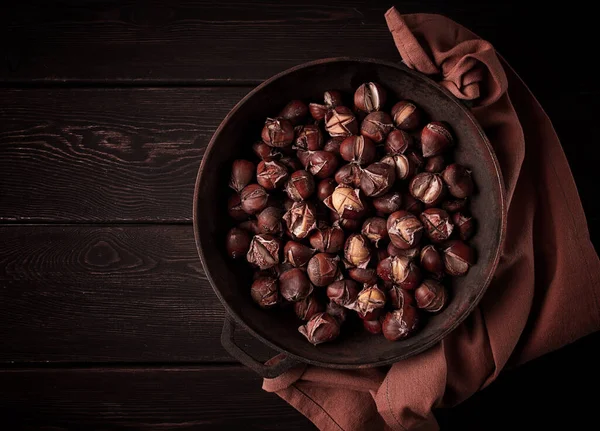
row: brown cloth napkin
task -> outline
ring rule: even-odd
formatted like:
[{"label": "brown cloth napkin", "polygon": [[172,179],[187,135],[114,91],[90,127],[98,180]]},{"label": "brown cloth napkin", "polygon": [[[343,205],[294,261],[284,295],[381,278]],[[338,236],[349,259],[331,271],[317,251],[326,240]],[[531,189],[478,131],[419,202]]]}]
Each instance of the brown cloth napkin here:
[{"label": "brown cloth napkin", "polygon": [[324,430],[393,430],[438,429],[431,408],[456,405],[495,380],[503,367],[518,365],[571,342],[600,328],[600,263],[591,243],[584,214],[570,169],[550,120],[523,82],[491,45],[460,25],[443,16],[422,14],[401,16],[393,7],[386,14],[387,22],[401,56],[409,67],[436,78],[458,98],[472,101],[472,111],[486,132],[497,154],[505,180],[508,214],[507,235],[497,272],[483,300],[467,320],[433,349],[387,368],[359,370],[334,370],[308,366],[300,366],[275,379],[265,379],[263,387],[266,391],[275,392]]}]

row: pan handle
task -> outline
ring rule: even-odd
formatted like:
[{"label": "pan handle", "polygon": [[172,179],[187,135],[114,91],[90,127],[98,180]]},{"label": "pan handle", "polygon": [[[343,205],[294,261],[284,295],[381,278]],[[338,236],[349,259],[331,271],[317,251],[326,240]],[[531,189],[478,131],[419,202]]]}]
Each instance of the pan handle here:
[{"label": "pan handle", "polygon": [[301,363],[301,362],[289,356],[285,356],[283,359],[272,365],[265,365],[252,357],[247,352],[243,350],[235,343],[234,336],[236,325],[235,321],[228,315],[225,318],[221,338],[221,343],[228,353],[244,365],[248,367],[264,378],[273,378],[277,377],[293,367]]}]

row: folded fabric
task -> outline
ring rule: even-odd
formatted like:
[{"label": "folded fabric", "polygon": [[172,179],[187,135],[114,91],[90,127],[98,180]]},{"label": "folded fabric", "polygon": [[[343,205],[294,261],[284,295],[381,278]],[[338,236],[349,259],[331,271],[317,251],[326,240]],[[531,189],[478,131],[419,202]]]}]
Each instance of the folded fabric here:
[{"label": "folded fabric", "polygon": [[307,366],[300,366],[275,379],[265,379],[263,387],[266,391],[275,392],[324,430],[389,430],[438,429],[432,408],[453,406],[494,381],[505,366],[520,364],[565,345],[600,328],[600,261],[590,241],[585,217],[574,181],[559,141],[550,121],[537,101],[514,71],[495,51],[492,45],[445,16],[422,14],[401,16],[393,7],[385,16],[396,45],[407,66],[433,77],[458,98],[471,101],[472,111],[484,129],[498,156],[505,182],[508,212],[507,235],[499,265],[488,291],[475,311],[454,331],[434,348],[390,367],[364,370],[336,370]]}]

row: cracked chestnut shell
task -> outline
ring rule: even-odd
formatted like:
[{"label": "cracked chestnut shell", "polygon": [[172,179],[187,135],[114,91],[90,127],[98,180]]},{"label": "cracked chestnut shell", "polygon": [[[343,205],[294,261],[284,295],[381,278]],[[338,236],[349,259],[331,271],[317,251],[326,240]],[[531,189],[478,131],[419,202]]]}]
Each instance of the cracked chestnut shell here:
[{"label": "cracked chestnut shell", "polygon": [[386,249],[389,256],[403,256],[411,260],[416,259],[419,255],[421,250],[419,246],[407,249],[401,249],[395,246],[390,242]]},{"label": "cracked chestnut shell", "polygon": [[291,145],[294,138],[294,128],[292,124],[289,120],[282,118],[267,118],[261,134],[262,141],[270,146],[279,148]]},{"label": "cracked chestnut shell", "polygon": [[387,224],[386,219],[379,217],[372,217],[365,220],[362,228],[361,233],[375,245],[375,247],[379,247],[380,241],[385,241],[388,239]]},{"label": "cracked chestnut shell", "polygon": [[394,128],[391,117],[386,112],[376,111],[367,115],[361,124],[360,134],[378,143],[383,141],[392,130]]},{"label": "cracked chestnut shell", "polygon": [[312,293],[313,288],[306,274],[300,268],[292,268],[282,273],[279,277],[279,285],[281,296],[288,301],[293,302],[301,301],[302,300]]},{"label": "cracked chestnut shell", "polygon": [[423,269],[439,279],[443,277],[444,270],[444,266],[441,255],[433,245],[427,245],[420,251],[420,264]]},{"label": "cracked chestnut shell", "polygon": [[423,210],[423,203],[419,200],[414,197],[409,193],[405,193],[402,198],[403,202],[403,209],[414,214],[420,214]]},{"label": "cracked chestnut shell", "polygon": [[388,155],[382,158],[381,162],[389,165],[394,168],[395,175],[397,179],[401,180],[405,180],[412,176],[415,172],[415,168],[409,158],[402,154],[396,155]]},{"label": "cracked chestnut shell", "polygon": [[305,119],[308,114],[308,106],[303,102],[299,100],[292,100],[282,109],[278,116],[285,119],[290,121],[293,126],[298,125]]},{"label": "cracked chestnut shell", "polygon": [[385,338],[390,341],[395,341],[405,339],[414,334],[418,328],[419,324],[419,318],[417,309],[410,305],[405,305],[401,309],[395,310],[386,314],[382,324],[382,331]]},{"label": "cracked chestnut shell", "polygon": [[394,129],[387,135],[384,148],[386,154],[391,155],[396,155],[403,154],[412,144],[412,138],[407,132],[400,130]]},{"label": "cracked chestnut shell", "polygon": [[277,305],[279,301],[279,296],[278,281],[273,277],[267,277],[263,276],[256,279],[251,285],[250,294],[254,302],[262,308],[266,309],[271,308]]},{"label": "cracked chestnut shell", "polygon": [[324,102],[327,107],[331,109],[341,105],[343,105],[343,99],[342,95],[339,91],[335,90],[329,90],[324,92]]},{"label": "cracked chestnut shell", "polygon": [[466,198],[473,193],[474,186],[471,175],[471,171],[467,169],[463,166],[455,163],[446,167],[442,173],[442,178],[446,184],[451,195],[460,199]]},{"label": "cracked chestnut shell", "polygon": [[289,176],[287,168],[281,163],[277,161],[261,161],[257,167],[257,183],[267,190],[273,190],[284,185]]},{"label": "cracked chestnut shell", "polygon": [[301,267],[305,266],[313,255],[315,251],[305,245],[295,241],[289,240],[285,245],[283,250],[284,258],[284,263],[288,263],[295,267]]},{"label": "cracked chestnut shell", "polygon": [[467,273],[469,269],[475,262],[475,257],[472,248],[463,242],[458,240],[452,240],[445,244],[444,248],[442,249],[442,253],[445,270],[449,275],[457,276],[461,276]]},{"label": "cracked chestnut shell", "polygon": [[421,272],[418,266],[413,261],[406,257],[402,256],[391,256],[391,265],[390,276],[394,284],[395,284],[406,290],[412,290],[416,288],[421,280]]},{"label": "cracked chestnut shell", "polygon": [[302,320],[307,320],[311,319],[314,315],[325,311],[325,307],[323,303],[317,299],[315,295],[311,294],[302,300],[299,301],[294,304],[294,309],[297,316]]},{"label": "cracked chestnut shell", "polygon": [[409,190],[412,196],[424,203],[430,205],[434,205],[439,202],[443,196],[444,190],[444,185],[439,175],[427,172],[423,172],[416,175],[411,181],[409,185]]},{"label": "cracked chestnut shell", "polygon": [[432,242],[436,243],[444,241],[448,239],[454,230],[454,225],[451,223],[450,218],[447,212],[441,209],[435,208],[429,208],[420,214],[420,219],[423,224],[426,235]]},{"label": "cracked chestnut shell", "polygon": [[310,235],[309,240],[312,247],[321,252],[330,253],[336,253],[342,250],[345,240],[345,234],[341,227],[335,226],[330,227],[324,226],[326,227],[320,227]]},{"label": "cracked chestnut shell", "polygon": [[344,139],[340,145],[339,152],[343,159],[349,162],[354,162],[360,165],[365,165],[373,162],[376,157],[376,147],[374,142],[370,139],[361,135],[357,136],[351,136]]},{"label": "cracked chestnut shell", "polygon": [[353,112],[348,108],[344,106],[338,106],[330,110],[329,109],[325,115],[325,128],[329,134],[333,137],[354,135],[358,133],[358,122]]},{"label": "cracked chestnut shell", "polygon": [[344,248],[344,259],[353,267],[366,268],[371,258],[371,251],[368,239],[361,234],[351,234],[346,240]]},{"label": "cracked chestnut shell", "polygon": [[423,225],[415,215],[402,210],[400,210],[390,215],[387,220],[387,224],[388,234],[391,241],[396,247],[403,249],[408,249],[413,247],[419,243],[421,239],[423,229]]},{"label": "cracked chestnut shell", "polygon": [[260,233],[276,235],[282,232],[282,224],[281,222],[283,214],[283,210],[279,208],[275,207],[267,207],[257,215],[257,226]]},{"label": "cracked chestnut shell", "polygon": [[340,271],[339,265],[340,258],[335,255],[327,253],[318,253],[310,259],[307,269],[307,273],[312,283],[316,286],[323,287],[328,285],[343,277]]},{"label": "cracked chestnut shell", "polygon": [[395,309],[399,309],[403,308],[405,304],[408,305],[414,305],[414,301],[413,296],[409,291],[401,288],[401,287],[394,285],[387,293],[389,304]]},{"label": "cracked chestnut shell", "polygon": [[448,301],[447,291],[443,284],[433,279],[425,279],[415,291],[415,299],[417,307],[426,311],[433,313],[439,312],[444,308]]},{"label": "cracked chestnut shell", "polygon": [[453,214],[452,219],[455,226],[459,233],[460,238],[464,241],[468,240],[473,236],[475,228],[475,220],[470,216],[465,215],[459,212]]},{"label": "cracked chestnut shell", "polygon": [[260,141],[253,144],[252,148],[254,153],[262,160],[268,161],[280,159],[282,157],[282,153],[279,149],[272,147],[261,141]]},{"label": "cracked chestnut shell", "polygon": [[311,102],[308,106],[310,114],[316,121],[320,121],[324,119],[328,110],[327,106],[322,104],[312,103]]},{"label": "cracked chestnut shell", "polygon": [[422,113],[418,106],[412,102],[407,100],[403,100],[396,103],[392,108],[391,112],[394,123],[398,129],[405,130],[414,130],[418,128],[421,123]]},{"label": "cracked chestnut shell", "polygon": [[306,337],[309,342],[314,345],[317,345],[322,343],[331,341],[338,337],[340,332],[340,325],[337,319],[326,313],[316,313],[305,325],[298,328],[299,332]]},{"label": "cracked chestnut shell", "polygon": [[314,151],[319,150],[323,147],[324,141],[323,136],[319,127],[319,126],[312,124],[307,124],[309,125],[300,126],[294,142],[294,148],[297,149],[307,151]]},{"label": "cracked chestnut shell", "polygon": [[386,163],[377,162],[370,165],[361,172],[360,181],[360,188],[367,197],[375,197],[380,196],[388,192],[394,184],[396,176],[395,168]]},{"label": "cracked chestnut shell", "polygon": [[247,160],[240,159],[233,161],[230,179],[229,186],[237,192],[239,192],[245,187],[252,182],[254,175],[255,170],[254,163]]},{"label": "cracked chestnut shell", "polygon": [[301,239],[307,237],[310,233],[313,230],[317,228],[316,219],[316,210],[314,204],[309,202],[295,202],[290,209],[284,214],[283,219],[286,225],[287,231],[293,239]]},{"label": "cracked chestnut shell", "polygon": [[377,83],[373,82],[366,82],[359,86],[354,95],[354,106],[359,110],[368,113],[381,110],[386,101],[387,95],[385,89]]},{"label": "cracked chestnut shell", "polygon": [[307,159],[306,169],[315,177],[319,179],[322,179],[330,177],[334,175],[338,166],[338,157],[333,153],[326,151],[312,151]]},{"label": "cracked chestnut shell", "polygon": [[438,155],[446,151],[449,147],[453,145],[454,141],[453,137],[448,125],[442,122],[431,122],[424,127],[421,133],[421,141],[422,153],[424,157],[430,157]]},{"label": "cracked chestnut shell", "polygon": [[361,319],[372,320],[378,317],[386,303],[386,294],[376,285],[366,287],[358,293],[356,300],[351,304],[346,307],[355,310]]},{"label": "cracked chestnut shell", "polygon": [[324,202],[327,207],[336,212],[342,219],[360,219],[365,215],[366,211],[365,203],[362,201],[359,190],[343,185],[338,185],[334,191]]},{"label": "cracked chestnut shell", "polygon": [[233,259],[237,259],[243,256],[248,252],[250,245],[251,240],[251,236],[248,231],[244,230],[240,228],[234,227],[227,232],[226,239],[226,248],[228,256]]},{"label": "cracked chestnut shell", "polygon": [[280,254],[280,241],[271,235],[265,234],[254,235],[251,241],[249,249],[247,253],[247,259],[249,263],[254,265],[262,270],[274,267],[280,262],[279,256]]},{"label": "cracked chestnut shell", "polygon": [[314,193],[315,187],[315,183],[312,174],[304,170],[298,170],[291,174],[285,186],[285,190],[290,199],[298,202],[309,198]]},{"label": "cracked chestnut shell", "polygon": [[361,290],[358,284],[353,280],[344,279],[344,280],[335,281],[327,287],[326,292],[327,296],[332,302],[345,307],[353,303],[357,299],[359,291]]},{"label": "cracked chestnut shell", "polygon": [[261,186],[257,184],[250,184],[243,189],[240,193],[240,203],[241,207],[246,213],[251,214],[255,214],[261,211],[267,207],[268,200],[269,196],[265,189]]},{"label": "cracked chestnut shell", "polygon": [[402,195],[398,192],[392,191],[378,197],[376,197],[371,201],[376,211],[382,214],[387,215],[400,210],[402,203]]},{"label": "cracked chestnut shell", "polygon": [[336,173],[334,177],[335,181],[339,184],[347,185],[348,186],[352,186],[356,188],[360,186],[360,182],[362,170],[358,164],[352,163],[348,163],[340,168]]}]

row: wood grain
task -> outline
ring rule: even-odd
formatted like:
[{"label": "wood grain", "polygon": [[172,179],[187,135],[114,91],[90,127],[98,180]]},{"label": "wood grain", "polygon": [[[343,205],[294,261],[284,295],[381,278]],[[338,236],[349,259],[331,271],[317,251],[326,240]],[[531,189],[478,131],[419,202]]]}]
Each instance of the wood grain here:
[{"label": "wood grain", "polygon": [[0,111],[0,221],[51,221],[74,222],[148,221],[175,222],[191,220],[192,201],[195,179],[202,155],[213,132],[228,112],[249,90],[244,88],[209,88],[179,89],[145,88],[141,89],[0,89],[1,104]]},{"label": "wood grain", "polygon": [[[336,56],[363,56],[396,60],[398,55],[385,24],[384,13],[392,3],[355,0],[284,2],[267,2],[258,0],[214,3],[209,1],[156,2],[150,7],[140,2],[111,0],[99,2],[64,1],[59,3],[29,0],[3,6],[0,12],[0,26],[3,30],[1,53],[4,61],[0,70],[0,80],[7,82],[152,82],[164,80],[175,82],[240,82],[255,83],[287,68],[312,59]],[[444,14],[493,43],[535,90],[550,93],[569,88],[584,92],[599,88],[592,68],[583,67],[578,61],[594,49],[594,14],[580,13],[588,7],[583,1],[570,2],[567,8],[536,7],[524,2],[503,3],[460,1],[450,3],[440,0],[427,2],[401,1],[392,2],[403,14],[420,12]],[[569,79],[573,69],[577,70],[578,79]],[[564,31],[558,31],[556,22],[563,23]]]},{"label": "wood grain", "polygon": [[[77,226],[50,226],[0,227],[0,339],[4,340],[0,353],[0,363],[27,362],[234,362],[221,346],[220,337],[224,316],[224,310],[205,277],[197,255],[191,226],[128,226],[119,227]],[[239,341],[265,361],[273,353],[242,332]]]},{"label": "wood grain", "polygon": [[80,429],[159,430],[171,429],[186,430],[315,430],[314,425],[277,396],[261,390],[261,379],[250,371],[238,366],[187,367],[183,368],[105,368],[50,370],[0,370],[0,413],[5,429],[50,429],[54,431]]}]

